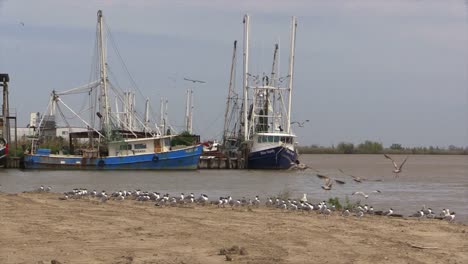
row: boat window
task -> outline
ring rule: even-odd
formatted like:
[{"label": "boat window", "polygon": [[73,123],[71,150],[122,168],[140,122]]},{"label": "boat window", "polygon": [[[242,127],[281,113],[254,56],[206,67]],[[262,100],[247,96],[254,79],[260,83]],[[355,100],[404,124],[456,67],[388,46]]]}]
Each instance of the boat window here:
[{"label": "boat window", "polygon": [[258,136],[257,141],[258,143],[262,143],[262,137],[260,136]]},{"label": "boat window", "polygon": [[277,143],[278,143],[280,138],[277,136],[274,137],[274,142]]},{"label": "boat window", "polygon": [[125,145],[120,145],[119,149],[122,150],[131,150],[132,148],[133,147],[129,144]]},{"label": "boat window", "polygon": [[146,144],[142,143],[140,144],[134,144],[134,149],[146,149]]},{"label": "boat window", "polygon": [[282,143],[286,143],[286,138],[285,137],[281,137],[280,140]]},{"label": "boat window", "polygon": [[274,142],[274,138],[273,140],[274,137],[272,136],[268,136],[268,142]]}]

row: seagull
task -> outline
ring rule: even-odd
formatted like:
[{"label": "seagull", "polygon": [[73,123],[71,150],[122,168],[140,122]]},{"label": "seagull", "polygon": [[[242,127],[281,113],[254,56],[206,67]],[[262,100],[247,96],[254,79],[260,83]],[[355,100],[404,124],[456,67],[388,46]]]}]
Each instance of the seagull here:
[{"label": "seagull", "polygon": [[408,155],[404,160],[398,167],[398,165],[391,157],[386,154],[384,154],[385,158],[392,160],[395,170],[394,168],[393,172],[395,173],[395,177],[398,177],[398,172],[399,174],[402,170],[403,165],[404,165],[408,158]]},{"label": "seagull", "polygon": [[370,180],[366,178],[361,177],[352,175],[345,173],[342,169],[338,169],[342,174],[352,177],[354,181],[358,183],[362,183],[362,181],[382,181],[380,180]]},{"label": "seagull", "polygon": [[413,217],[417,217],[419,221],[420,220],[425,215],[423,210],[421,210],[417,212],[410,216]]},{"label": "seagull", "polygon": [[342,216],[346,217],[350,215],[350,212],[347,208],[346,210],[342,212]]},{"label": "seagull", "polygon": [[356,217],[360,218],[364,216],[364,212],[363,211],[359,211],[356,213]]},{"label": "seagull", "polygon": [[452,212],[451,214],[444,217],[444,220],[447,220],[449,222],[453,222],[455,218],[455,212]]},{"label": "seagull", "polygon": [[383,215],[388,216],[392,215],[393,214],[393,210],[391,207],[389,210],[384,212]]},{"label": "seagull", "polygon": [[[369,196],[370,195],[363,192],[359,191],[358,191],[357,192],[353,192],[352,195],[362,195],[366,200]],[[370,193],[381,193],[381,191],[379,190],[375,190]]]},{"label": "seagull", "polygon": [[340,180],[332,179],[327,176],[319,174],[317,174],[317,178],[318,177],[324,180],[324,185],[320,187],[323,187],[321,188],[328,191],[329,189],[330,191],[334,182],[341,184],[345,184],[345,182]]},{"label": "seagull", "polygon": [[302,198],[299,200],[302,202],[307,202],[307,195],[308,194],[304,193]]},{"label": "seagull", "polygon": [[308,120],[301,121],[303,122],[295,121],[294,121],[290,123],[291,125],[294,124],[298,124],[299,127],[304,127],[304,125],[305,123],[311,121],[307,119]]}]

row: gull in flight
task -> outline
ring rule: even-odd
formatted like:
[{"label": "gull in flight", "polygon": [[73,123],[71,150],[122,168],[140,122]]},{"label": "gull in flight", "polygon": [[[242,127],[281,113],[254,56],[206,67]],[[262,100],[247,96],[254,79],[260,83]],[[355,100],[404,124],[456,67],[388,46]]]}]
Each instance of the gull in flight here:
[{"label": "gull in flight", "polygon": [[[366,200],[369,196],[370,195],[363,192],[359,191],[357,192],[353,192],[352,195],[362,195]],[[370,193],[381,193],[381,191],[379,190],[375,190]]]},{"label": "gull in flight", "polygon": [[362,181],[382,181],[380,180],[370,180],[366,178],[361,177],[352,175],[345,173],[342,169],[338,169],[341,173],[347,176],[348,176],[352,177],[354,181],[358,183],[362,183]]},{"label": "gull in flight", "polygon": [[324,180],[324,184],[322,187],[321,185],[322,189],[327,190],[325,191],[331,190],[333,183],[335,182],[339,184],[345,184],[345,182],[340,180],[332,179],[329,177],[321,174],[317,174],[317,178],[318,177]]},{"label": "gull in flight", "polygon": [[398,177],[398,175],[402,170],[403,165],[404,165],[408,158],[408,157],[405,158],[403,162],[399,165],[389,156],[386,154],[384,154],[385,158],[390,159],[393,163],[395,169],[392,171],[395,173],[395,177]]}]

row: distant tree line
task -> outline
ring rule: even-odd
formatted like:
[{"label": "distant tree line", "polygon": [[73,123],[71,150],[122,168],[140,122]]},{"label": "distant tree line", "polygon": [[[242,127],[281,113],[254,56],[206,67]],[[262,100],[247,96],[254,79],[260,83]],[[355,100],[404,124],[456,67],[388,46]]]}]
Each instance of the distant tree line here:
[{"label": "distant tree line", "polygon": [[337,145],[327,146],[314,145],[308,146],[299,146],[298,149],[301,154],[381,154],[385,153],[392,154],[432,154],[445,155],[443,154],[452,155],[468,155],[468,147],[464,148],[451,145],[446,148],[437,146],[419,147],[405,147],[400,144],[396,143],[387,148],[384,148],[382,143],[368,140],[356,145],[348,142],[341,142]]}]

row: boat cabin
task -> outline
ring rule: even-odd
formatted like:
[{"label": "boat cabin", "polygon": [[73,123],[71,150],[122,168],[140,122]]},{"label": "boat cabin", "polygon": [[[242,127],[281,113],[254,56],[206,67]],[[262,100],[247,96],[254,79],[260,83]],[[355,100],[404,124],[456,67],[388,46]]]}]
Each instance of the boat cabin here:
[{"label": "boat cabin", "polygon": [[152,138],[134,139],[128,139],[123,141],[117,142],[113,142],[109,143],[109,156],[122,156],[142,154],[153,153],[157,153],[166,152],[171,150],[171,136],[165,137]]}]

